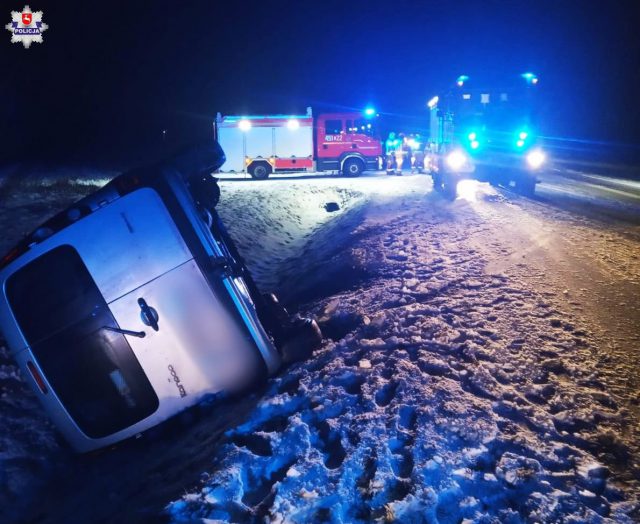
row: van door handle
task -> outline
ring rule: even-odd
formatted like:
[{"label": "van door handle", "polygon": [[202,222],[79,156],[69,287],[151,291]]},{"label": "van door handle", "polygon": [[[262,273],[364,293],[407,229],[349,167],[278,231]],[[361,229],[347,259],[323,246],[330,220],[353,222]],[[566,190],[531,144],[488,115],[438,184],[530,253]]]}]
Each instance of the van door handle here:
[{"label": "van door handle", "polygon": [[143,298],[138,298],[137,302],[141,309],[141,318],[144,324],[152,327],[155,331],[159,331],[158,320],[159,320],[159,316],[157,312],[154,308],[150,307]]}]

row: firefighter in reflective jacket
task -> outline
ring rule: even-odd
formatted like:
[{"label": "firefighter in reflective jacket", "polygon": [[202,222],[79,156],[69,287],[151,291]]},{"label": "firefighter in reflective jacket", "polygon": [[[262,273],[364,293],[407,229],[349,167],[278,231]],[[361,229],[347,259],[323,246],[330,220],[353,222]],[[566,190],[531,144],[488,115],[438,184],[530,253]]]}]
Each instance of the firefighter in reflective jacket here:
[{"label": "firefighter in reflective jacket", "polygon": [[395,152],[398,145],[399,141],[396,137],[395,132],[390,132],[388,137],[385,143],[386,167],[387,174],[394,174],[395,170]]},{"label": "firefighter in reflective jacket", "polygon": [[398,136],[397,145],[395,149],[396,171],[395,171],[397,175],[402,175],[402,170],[403,164],[410,162],[411,153],[411,149],[404,134],[400,133]]},{"label": "firefighter in reflective jacket", "polygon": [[421,146],[420,135],[416,134],[415,136],[413,135],[409,138],[408,143],[411,149],[411,154],[410,158],[411,162],[411,173],[413,174],[417,172],[422,173],[423,172],[424,158],[424,152]]}]

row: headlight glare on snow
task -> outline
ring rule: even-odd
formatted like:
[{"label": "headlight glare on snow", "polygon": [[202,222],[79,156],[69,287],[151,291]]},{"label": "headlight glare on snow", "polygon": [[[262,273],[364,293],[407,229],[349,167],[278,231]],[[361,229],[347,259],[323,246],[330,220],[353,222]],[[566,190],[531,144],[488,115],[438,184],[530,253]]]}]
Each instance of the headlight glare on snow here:
[{"label": "headlight glare on snow", "polygon": [[454,150],[447,155],[446,160],[448,166],[453,170],[458,170],[463,167],[466,162],[466,155],[460,150]]},{"label": "headlight glare on snow", "polygon": [[545,159],[545,154],[541,150],[537,149],[528,153],[526,157],[527,163],[531,169],[537,169],[544,163]]}]

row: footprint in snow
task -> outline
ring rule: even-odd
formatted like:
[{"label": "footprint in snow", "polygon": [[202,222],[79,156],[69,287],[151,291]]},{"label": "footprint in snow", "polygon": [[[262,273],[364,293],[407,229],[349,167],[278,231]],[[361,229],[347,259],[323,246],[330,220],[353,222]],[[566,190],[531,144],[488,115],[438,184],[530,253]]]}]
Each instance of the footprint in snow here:
[{"label": "footprint in snow", "polygon": [[386,407],[393,399],[395,395],[396,391],[398,387],[398,383],[394,382],[389,382],[380,389],[375,395],[375,400],[376,404],[380,407]]}]

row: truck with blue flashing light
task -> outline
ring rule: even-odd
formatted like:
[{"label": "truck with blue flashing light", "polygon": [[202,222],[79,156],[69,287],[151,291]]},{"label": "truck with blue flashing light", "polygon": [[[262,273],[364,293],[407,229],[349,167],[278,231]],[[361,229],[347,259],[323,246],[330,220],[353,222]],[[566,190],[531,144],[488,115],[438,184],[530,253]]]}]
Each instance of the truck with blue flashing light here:
[{"label": "truck with blue flashing light", "polygon": [[234,115],[222,116],[219,112],[214,125],[214,132],[226,155],[226,160],[219,171],[223,173],[247,174],[256,179],[265,179],[274,173],[319,172],[333,172],[353,177],[358,176],[365,171],[378,169],[383,146],[377,135],[376,122],[377,114],[374,108],[369,107],[361,112],[327,113],[314,116],[310,107],[304,115]]},{"label": "truck with blue flashing light", "polygon": [[429,124],[430,140],[433,146],[429,166],[435,189],[449,196],[455,196],[457,184],[461,179],[472,178],[508,187],[513,187],[522,194],[531,195],[535,192],[538,174],[545,164],[546,156],[540,145],[538,114],[538,76],[528,71],[499,87],[490,88],[476,87],[468,75],[460,75],[451,89],[430,99],[427,105],[430,117]]}]

